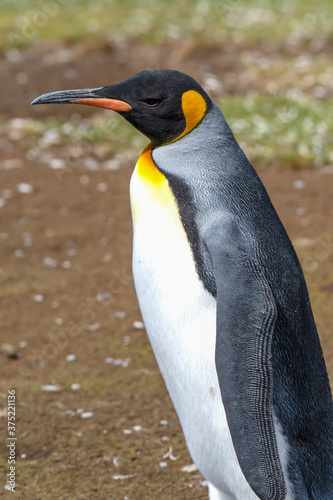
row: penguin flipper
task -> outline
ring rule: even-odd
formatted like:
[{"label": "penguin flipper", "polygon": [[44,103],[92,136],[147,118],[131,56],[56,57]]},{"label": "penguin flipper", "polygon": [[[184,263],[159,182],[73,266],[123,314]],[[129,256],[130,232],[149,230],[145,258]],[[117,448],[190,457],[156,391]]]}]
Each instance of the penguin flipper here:
[{"label": "penguin flipper", "polygon": [[217,290],[217,329],[215,362],[222,398],[233,443],[240,466],[250,486],[261,500],[284,500],[286,493],[286,486],[279,457],[273,417],[273,375],[271,361],[271,345],[277,313],[274,296],[258,262],[244,251],[241,234],[234,219],[228,216],[221,222],[212,224],[205,232],[204,240],[213,264]]}]

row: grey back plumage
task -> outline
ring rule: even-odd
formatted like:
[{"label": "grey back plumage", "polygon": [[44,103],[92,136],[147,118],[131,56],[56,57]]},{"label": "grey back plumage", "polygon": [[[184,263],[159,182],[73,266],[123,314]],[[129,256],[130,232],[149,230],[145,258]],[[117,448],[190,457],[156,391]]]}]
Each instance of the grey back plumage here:
[{"label": "grey back plumage", "polygon": [[276,321],[272,337],[271,356],[273,375],[273,411],[280,424],[289,446],[288,472],[297,499],[329,500],[333,498],[333,405],[327,373],[304,278],[296,253],[259,177],[237,143],[219,108],[214,104],[201,123],[192,132],[173,143],[153,150],[153,160],[166,177],[177,201],[181,218],[189,240],[195,260],[198,274],[207,290],[216,297],[217,285],[211,258],[203,237],[207,227],[218,227],[224,216],[233,218],[240,234],[241,246],[246,253],[257,262],[270,288],[276,304]]}]

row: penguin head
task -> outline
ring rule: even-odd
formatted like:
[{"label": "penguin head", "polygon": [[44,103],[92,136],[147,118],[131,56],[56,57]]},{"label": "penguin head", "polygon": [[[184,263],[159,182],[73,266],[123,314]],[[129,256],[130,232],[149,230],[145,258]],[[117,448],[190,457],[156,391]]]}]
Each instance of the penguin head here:
[{"label": "penguin head", "polygon": [[54,92],[43,95],[34,100],[31,104],[61,103],[69,103],[84,104],[101,107],[116,111],[121,115],[138,130],[149,138],[153,147],[160,146],[175,141],[188,133],[199,124],[210,108],[212,104],[211,100],[199,84],[191,77],[181,72],[170,70],[151,70],[140,72],[120,83],[93,89],[84,89]]}]

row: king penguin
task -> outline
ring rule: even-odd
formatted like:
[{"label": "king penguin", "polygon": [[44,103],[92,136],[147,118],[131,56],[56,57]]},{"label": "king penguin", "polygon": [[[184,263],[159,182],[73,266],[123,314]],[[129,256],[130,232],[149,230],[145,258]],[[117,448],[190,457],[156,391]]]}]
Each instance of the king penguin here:
[{"label": "king penguin", "polygon": [[133,271],[138,300],[148,335],[160,369],[179,417],[191,456],[208,483],[210,500],[333,500],[333,409],[330,385],[302,271],[294,249],[261,181],[235,139],[220,109],[194,79],[180,72],[168,70],[141,71],[121,83],[99,88],[54,92],[38,97],[32,104],[55,103],[81,103],[115,110],[151,141],[139,158],[131,180],[130,193],[133,223]]}]

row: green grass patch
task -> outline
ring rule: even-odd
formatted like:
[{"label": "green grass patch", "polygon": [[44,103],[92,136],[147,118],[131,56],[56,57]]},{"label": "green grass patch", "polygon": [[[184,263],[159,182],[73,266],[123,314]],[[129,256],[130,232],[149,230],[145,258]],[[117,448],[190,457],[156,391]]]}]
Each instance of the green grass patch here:
[{"label": "green grass patch", "polygon": [[237,42],[262,40],[281,41],[287,38],[294,39],[328,38],[332,37],[332,23],[333,3],[329,0],[318,2],[312,0],[274,1],[262,0],[256,1],[232,0],[185,0],[180,3],[175,0],[144,0],[139,3],[134,0],[91,0],[85,3],[62,0],[31,2],[27,0],[2,0],[0,7],[0,47],[15,47],[20,48],[43,40],[75,43],[86,40],[117,43],[125,39],[137,39],[149,43],[162,43],[184,39],[202,40],[219,43],[232,40]]},{"label": "green grass patch", "polygon": [[332,101],[315,101],[304,97],[292,99],[283,97],[257,96],[249,97],[232,97],[220,102],[220,106],[237,139],[249,157],[267,163],[275,163],[287,165],[291,167],[298,168],[312,164],[319,167],[333,161],[332,146],[333,129],[332,106]]}]

